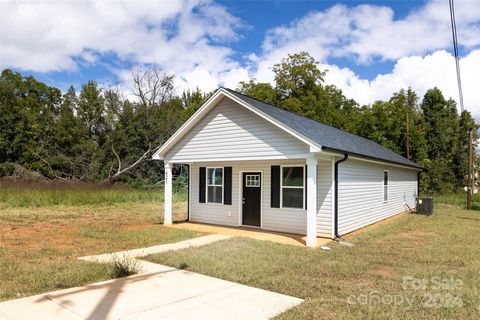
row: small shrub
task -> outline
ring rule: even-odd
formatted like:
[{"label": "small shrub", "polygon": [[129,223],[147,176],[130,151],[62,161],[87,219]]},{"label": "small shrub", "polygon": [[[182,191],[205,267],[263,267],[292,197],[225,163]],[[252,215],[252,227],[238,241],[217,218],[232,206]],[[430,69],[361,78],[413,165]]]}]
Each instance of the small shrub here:
[{"label": "small shrub", "polygon": [[140,265],[139,261],[126,255],[124,255],[121,257],[114,255],[113,260],[111,272],[111,277],[117,278],[126,277],[138,273],[140,270]]},{"label": "small shrub", "polygon": [[3,177],[10,176],[14,173],[15,169],[15,165],[11,163],[6,162],[4,163],[0,163],[0,177]]},{"label": "small shrub", "polygon": [[179,266],[179,269],[185,270],[183,269],[188,269],[189,265],[187,263],[183,262],[181,262]]}]

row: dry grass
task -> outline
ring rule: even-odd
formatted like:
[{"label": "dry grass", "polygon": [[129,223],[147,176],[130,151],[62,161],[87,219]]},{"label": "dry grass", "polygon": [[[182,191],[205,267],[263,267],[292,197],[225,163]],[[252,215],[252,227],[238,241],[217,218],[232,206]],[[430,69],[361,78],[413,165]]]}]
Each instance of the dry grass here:
[{"label": "dry grass", "polygon": [[[4,179],[0,181],[0,209],[9,208],[18,208],[47,207],[61,205],[70,206],[93,205],[109,205],[121,203],[138,202],[148,202],[159,203],[163,202],[163,190],[158,188],[154,189],[133,189],[123,185],[100,184],[83,182],[63,182],[47,180],[43,181],[29,182]],[[175,193],[174,196],[174,201],[183,202],[187,201],[187,195]]]},{"label": "dry grass", "polygon": [[[62,194],[66,197],[56,206],[35,198],[36,194],[46,199],[59,190],[55,188],[33,189],[16,189],[29,195],[28,203],[41,203],[41,206],[14,207],[15,200],[26,195],[12,195],[13,190],[0,189],[0,300],[9,299],[57,289],[70,287],[111,278],[112,274],[109,266],[78,261],[77,257],[142,247],[178,241],[197,236],[196,232],[177,230],[163,227],[160,223],[163,218],[163,205],[157,200],[146,197],[128,196],[129,192],[141,192],[124,188],[62,189]],[[102,190],[104,197],[111,197],[105,203],[89,204],[78,204],[84,195],[93,194]],[[174,206],[174,219],[181,220],[186,218],[186,202],[176,202]],[[115,201],[127,193],[127,198]]]},{"label": "dry grass", "polygon": [[[148,260],[264,289],[304,298],[305,302],[281,315],[281,319],[480,319],[480,214],[475,211],[466,211],[454,206],[438,205],[434,216],[404,215],[358,234],[350,235],[348,241],[355,243],[353,249],[331,242],[332,252],[291,246],[243,238],[236,238],[215,243],[203,247],[150,256]],[[458,289],[435,289],[431,281],[425,289],[403,288],[402,283],[404,275],[430,281],[435,277],[444,280],[460,280],[464,284]],[[454,297],[459,297],[461,305],[455,303]],[[413,303],[408,305],[407,298]]]}]

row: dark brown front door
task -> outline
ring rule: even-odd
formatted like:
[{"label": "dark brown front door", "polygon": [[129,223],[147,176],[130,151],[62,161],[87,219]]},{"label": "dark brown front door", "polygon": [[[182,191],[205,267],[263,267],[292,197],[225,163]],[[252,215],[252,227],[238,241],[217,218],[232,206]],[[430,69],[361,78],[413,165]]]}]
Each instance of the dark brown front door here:
[{"label": "dark brown front door", "polygon": [[247,172],[243,174],[243,184],[242,203],[242,207],[243,225],[254,226],[260,227],[261,201],[261,172]]}]

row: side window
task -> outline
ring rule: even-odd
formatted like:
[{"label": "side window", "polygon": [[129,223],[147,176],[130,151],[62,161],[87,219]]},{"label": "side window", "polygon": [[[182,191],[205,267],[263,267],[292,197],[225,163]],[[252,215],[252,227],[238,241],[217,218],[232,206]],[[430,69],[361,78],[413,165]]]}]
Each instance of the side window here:
[{"label": "side window", "polygon": [[384,179],[383,184],[384,190],[384,202],[387,202],[389,199],[389,173],[388,171],[384,171]]},{"label": "side window", "polygon": [[223,168],[207,168],[207,203],[216,203],[223,204]]}]

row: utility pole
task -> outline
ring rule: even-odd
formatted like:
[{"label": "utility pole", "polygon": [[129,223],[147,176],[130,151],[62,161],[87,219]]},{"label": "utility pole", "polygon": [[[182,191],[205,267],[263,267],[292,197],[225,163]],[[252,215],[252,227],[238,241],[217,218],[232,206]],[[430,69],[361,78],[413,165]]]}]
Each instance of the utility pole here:
[{"label": "utility pole", "polygon": [[468,146],[468,163],[467,176],[468,174],[467,181],[467,208],[468,210],[472,209],[473,184],[473,129],[470,129],[468,133],[468,139],[469,137]]},{"label": "utility pole", "polygon": [[409,123],[409,110],[407,105],[406,114],[406,157],[409,161],[410,159],[410,140]]},{"label": "utility pole", "polygon": [[[459,55],[457,35],[455,14],[454,5],[454,0],[449,0],[449,5],[450,15],[454,53],[456,68],[458,89],[459,93],[459,101],[462,113],[464,111],[463,96],[461,81],[460,68]],[[472,208],[473,178],[473,129],[468,130],[468,131],[468,147],[467,180],[467,210]]]}]

